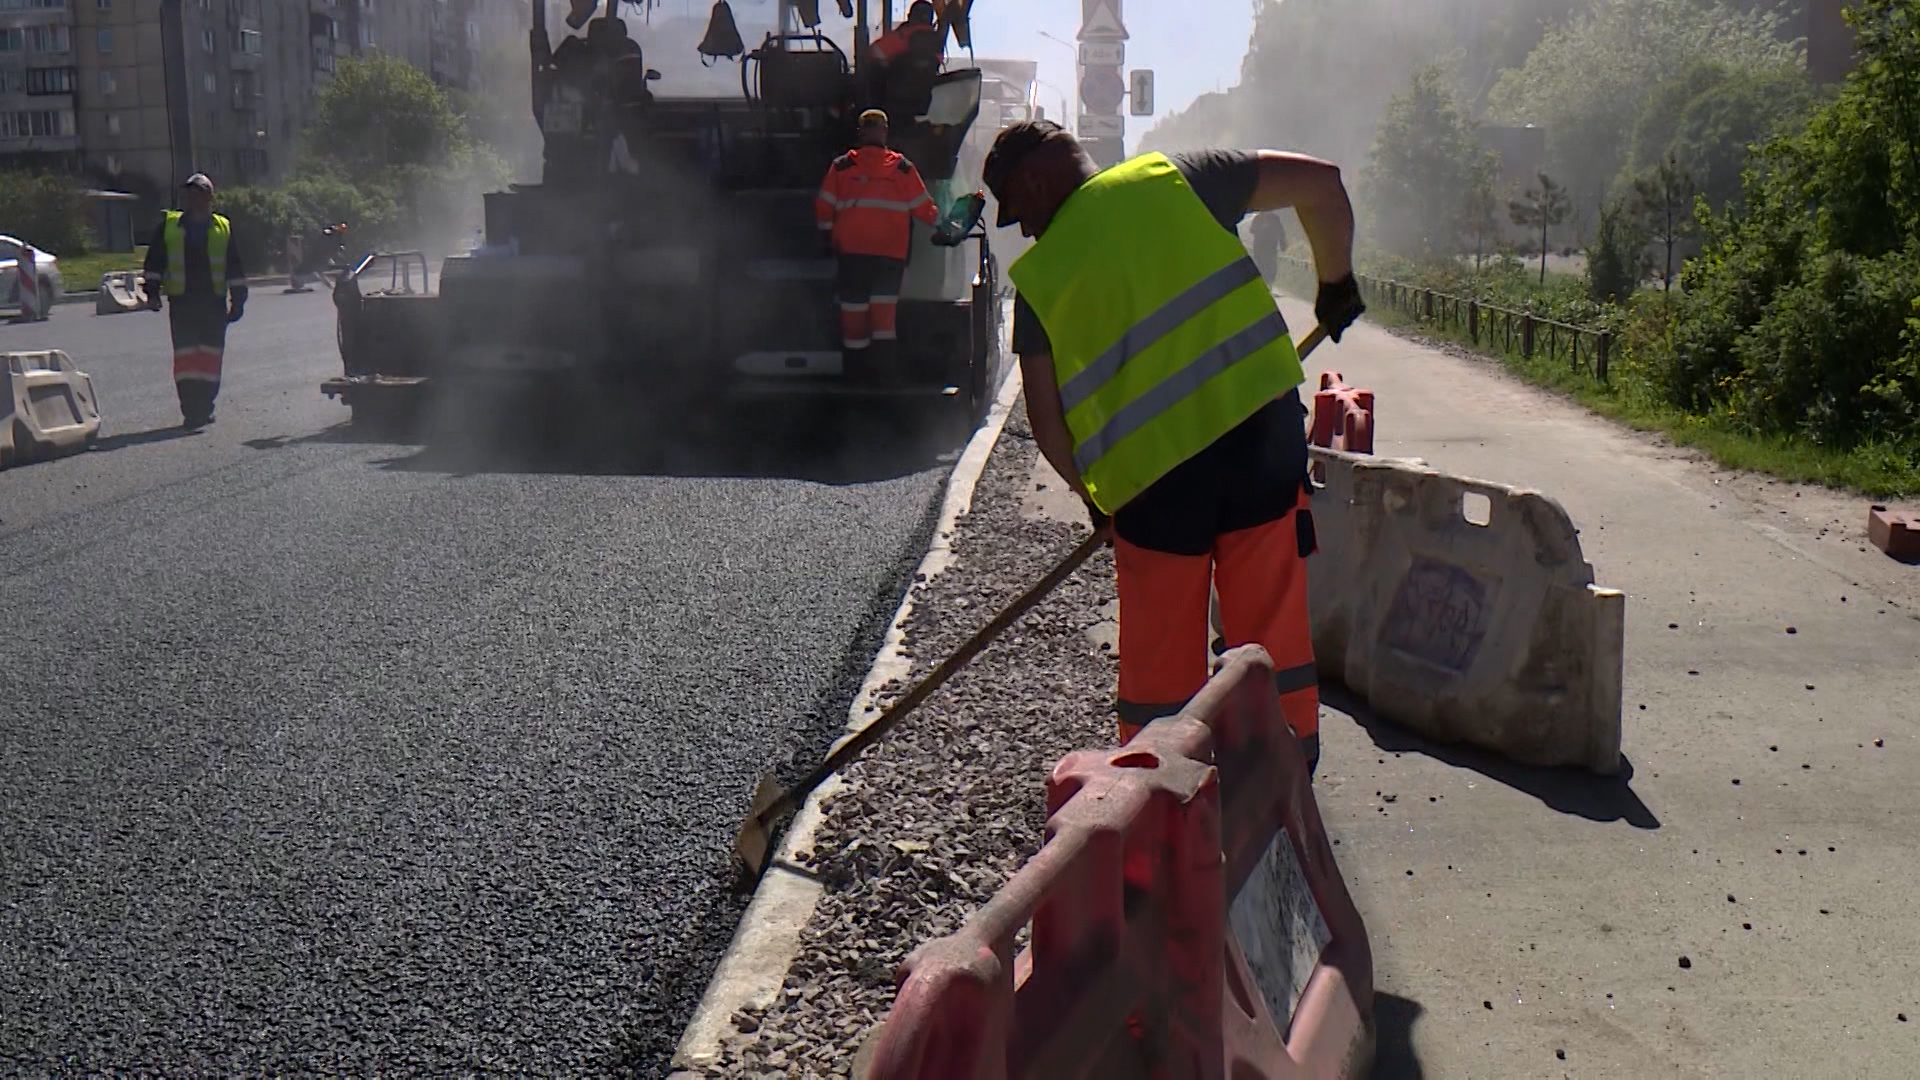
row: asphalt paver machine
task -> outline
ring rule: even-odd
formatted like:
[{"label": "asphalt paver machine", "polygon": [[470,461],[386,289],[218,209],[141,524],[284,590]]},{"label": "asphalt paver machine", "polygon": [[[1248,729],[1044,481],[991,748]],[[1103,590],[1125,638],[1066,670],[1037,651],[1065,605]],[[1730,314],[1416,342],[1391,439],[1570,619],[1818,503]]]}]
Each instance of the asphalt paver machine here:
[{"label": "asphalt paver machine", "polygon": [[[414,284],[415,254],[370,256],[341,279],[334,292],[344,373],[322,387],[353,410],[355,422],[391,423],[464,388],[542,400],[566,417],[574,403],[642,405],[662,417],[741,397],[868,402],[888,409],[926,405],[978,422],[1005,359],[1000,344],[1004,298],[985,228],[973,224],[959,246],[940,246],[918,222],[899,309],[897,357],[882,370],[849,371],[843,362],[834,294],[835,262],[822,248],[813,201],[831,161],[854,145],[859,112],[885,107],[892,118],[892,145],[913,160],[939,205],[961,223],[977,222],[979,177],[963,174],[962,149],[980,110],[981,72],[927,49],[882,68],[863,60],[875,23],[891,25],[893,0],[839,0],[853,55],[823,25],[816,1],[780,0],[777,26],[749,49],[726,3],[716,4],[697,49],[702,65],[738,64],[738,93],[679,96],[645,60],[647,24],[635,39],[618,10],[598,13],[598,0],[574,0],[555,47],[545,0],[530,0],[533,106],[546,148],[541,182],[485,195],[484,243],[444,260],[433,286]],[[937,40],[966,44],[969,0],[947,0]]]}]

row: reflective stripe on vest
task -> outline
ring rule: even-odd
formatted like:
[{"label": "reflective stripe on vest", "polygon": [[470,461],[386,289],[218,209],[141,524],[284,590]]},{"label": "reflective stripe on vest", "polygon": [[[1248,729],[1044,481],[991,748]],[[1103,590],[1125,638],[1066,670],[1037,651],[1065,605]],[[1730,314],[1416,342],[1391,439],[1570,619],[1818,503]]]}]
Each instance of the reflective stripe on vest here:
[{"label": "reflective stripe on vest", "polygon": [[1278,306],[1238,237],[1222,228],[1168,158],[1156,152],[1131,160],[1094,176],[1065,202],[1032,248],[1009,268],[1009,276],[1047,330],[1077,464],[1097,507],[1109,514],[1303,380],[1302,369]]},{"label": "reflective stripe on vest", "polygon": [[[166,211],[164,224],[167,260],[163,276],[163,287],[166,295],[178,297],[186,292],[186,232],[181,211]],[[214,295],[222,296],[227,292],[226,259],[231,230],[229,221],[223,215],[213,214],[206,235],[208,261]]]}]

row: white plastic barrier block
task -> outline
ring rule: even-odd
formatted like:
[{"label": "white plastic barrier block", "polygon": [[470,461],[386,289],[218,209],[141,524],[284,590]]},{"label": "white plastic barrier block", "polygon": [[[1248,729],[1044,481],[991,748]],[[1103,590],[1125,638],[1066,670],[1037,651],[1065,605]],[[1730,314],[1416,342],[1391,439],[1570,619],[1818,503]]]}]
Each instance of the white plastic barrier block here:
[{"label": "white plastic barrier block", "polygon": [[1597,586],[1572,521],[1558,501],[1537,492],[1449,475],[1415,462],[1353,455],[1317,448],[1312,451],[1326,485],[1311,500],[1321,550],[1309,560],[1313,637],[1320,672],[1363,697],[1377,716],[1439,741],[1473,744],[1527,765],[1582,767],[1611,776],[1621,765],[1624,593]]},{"label": "white plastic barrier block", "polygon": [[0,403],[6,410],[0,414],[0,466],[22,463],[82,449],[97,437],[102,423],[90,377],[77,369],[69,355],[61,350],[0,354]]},{"label": "white plastic barrier block", "polygon": [[146,297],[143,275],[133,270],[103,273],[96,301],[96,315],[103,315],[133,312],[145,307]]}]

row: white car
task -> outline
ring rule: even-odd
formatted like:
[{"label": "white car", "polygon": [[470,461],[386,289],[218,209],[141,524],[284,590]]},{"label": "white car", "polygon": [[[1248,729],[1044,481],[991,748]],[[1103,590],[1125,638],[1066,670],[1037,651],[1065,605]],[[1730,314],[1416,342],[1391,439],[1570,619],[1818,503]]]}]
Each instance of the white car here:
[{"label": "white car", "polygon": [[[11,236],[0,234],[0,307],[17,308],[20,303],[18,287],[18,263],[22,242]],[[34,267],[43,293],[42,304],[49,307],[59,298],[64,287],[56,257],[51,253],[36,248]]]}]

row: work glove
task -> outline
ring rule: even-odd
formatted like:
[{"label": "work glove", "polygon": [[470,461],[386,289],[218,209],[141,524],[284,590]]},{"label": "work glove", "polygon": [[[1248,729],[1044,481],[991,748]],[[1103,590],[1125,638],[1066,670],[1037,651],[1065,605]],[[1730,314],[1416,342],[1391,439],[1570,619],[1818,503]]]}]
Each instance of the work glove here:
[{"label": "work glove", "polygon": [[145,307],[152,312],[158,312],[162,310],[163,306],[162,294],[156,290],[148,294]]},{"label": "work glove", "polygon": [[1336,344],[1344,332],[1366,311],[1357,282],[1352,273],[1337,281],[1320,283],[1313,310],[1319,325]]},{"label": "work glove", "polygon": [[230,302],[227,318],[227,322],[230,324],[236,323],[243,318],[245,302],[236,300]]},{"label": "work glove", "polygon": [[951,224],[945,224],[934,229],[931,239],[936,246],[950,247],[959,246],[966,238],[967,233]]}]

